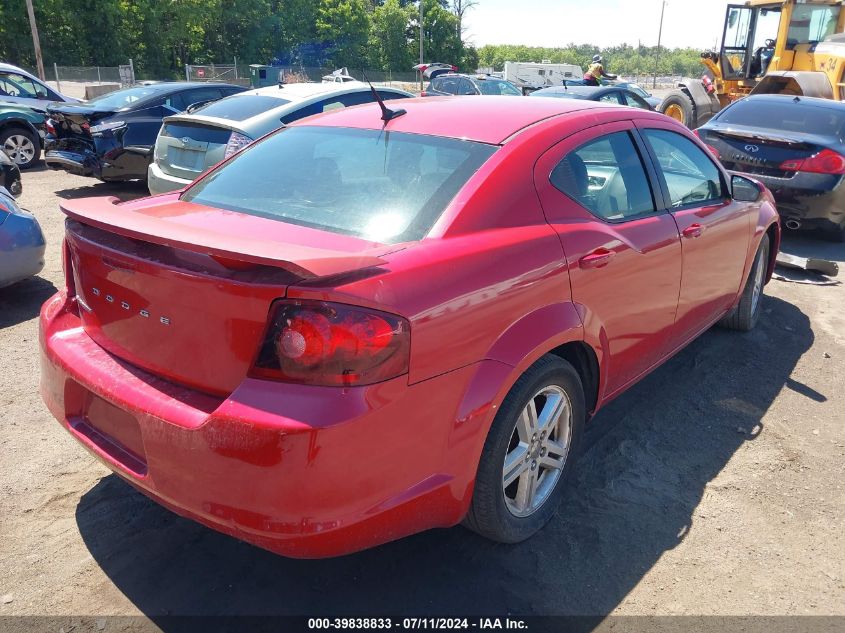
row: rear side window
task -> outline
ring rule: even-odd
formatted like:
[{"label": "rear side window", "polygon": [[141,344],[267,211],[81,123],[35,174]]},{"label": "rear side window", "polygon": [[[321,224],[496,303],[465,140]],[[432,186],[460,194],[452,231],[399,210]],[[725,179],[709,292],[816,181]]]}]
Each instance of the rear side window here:
[{"label": "rear side window", "polygon": [[202,102],[216,100],[221,97],[221,93],[219,89],[215,88],[198,88],[176,93],[168,96],[165,104],[179,111],[184,111],[191,105]]},{"label": "rear side window", "polygon": [[477,94],[476,89],[472,82],[467,79],[460,79],[458,83],[458,90],[457,94],[462,95],[473,95]]},{"label": "rear side window", "polygon": [[435,90],[451,94],[458,94],[459,85],[458,79],[454,77],[442,77],[434,80],[436,82]]},{"label": "rear side window", "polygon": [[243,121],[275,108],[288,104],[290,101],[280,97],[257,95],[234,95],[217,101],[197,110],[195,114],[235,121]]},{"label": "rear side window", "polygon": [[673,208],[718,201],[725,197],[721,174],[711,159],[693,142],[681,135],[671,131],[655,129],[645,129],[643,134],[652,147],[664,176]]},{"label": "rear side window", "polygon": [[490,95],[521,96],[521,93],[510,83],[502,80],[484,79],[477,82],[478,89],[480,90],[481,94]]},{"label": "rear side window", "polygon": [[560,191],[577,201],[598,217],[609,222],[619,222],[655,213],[656,209],[652,193],[639,152],[629,133],[619,132],[607,135],[583,145],[563,158],[550,175],[551,184]]},{"label": "rear side window", "polygon": [[785,98],[775,101],[751,99],[738,101],[722,112],[717,118],[718,123],[757,127],[764,127],[784,132],[793,132],[803,134],[812,134],[834,138],[840,141],[845,141],[845,107],[834,102],[822,105],[797,103],[791,98]]},{"label": "rear side window", "polygon": [[386,135],[380,130],[301,126],[283,129],[246,149],[184,193],[181,199],[214,207],[388,243],[422,239],[465,183],[496,150],[494,146],[457,139],[394,132]]}]

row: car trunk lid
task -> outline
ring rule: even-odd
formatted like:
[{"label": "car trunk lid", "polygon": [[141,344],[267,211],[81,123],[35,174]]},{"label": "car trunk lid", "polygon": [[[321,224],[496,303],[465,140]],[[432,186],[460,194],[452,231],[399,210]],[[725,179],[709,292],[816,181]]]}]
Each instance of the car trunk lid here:
[{"label": "car trunk lid", "polygon": [[806,158],[821,151],[828,141],[825,137],[810,135],[792,135],[774,130],[752,128],[741,126],[716,126],[700,131],[701,137],[704,142],[718,150],[721,162],[727,169],[756,175],[780,178],[792,178],[796,172],[782,169],[783,162]]},{"label": "car trunk lid", "polygon": [[166,117],[157,140],[156,151],[156,163],[163,172],[172,176],[191,180],[223,159],[228,142],[233,130],[230,126],[202,121],[181,119],[177,117]]},{"label": "car trunk lid", "polygon": [[67,216],[66,239],[70,286],[75,292],[84,329],[91,338],[110,353],[165,379],[214,394],[229,394],[243,380],[260,345],[272,301],[284,296],[290,283],[344,273],[385,263],[376,255],[386,247],[357,239],[179,201],[176,196],[162,196],[159,204],[117,204],[116,199],[91,198],[64,202],[61,207]]}]

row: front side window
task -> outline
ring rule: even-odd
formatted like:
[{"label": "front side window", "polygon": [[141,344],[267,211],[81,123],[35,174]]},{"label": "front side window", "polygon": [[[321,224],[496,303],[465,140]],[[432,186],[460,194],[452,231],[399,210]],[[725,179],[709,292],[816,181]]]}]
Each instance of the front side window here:
[{"label": "front side window", "polygon": [[234,158],[186,191],[181,199],[204,205],[388,243],[422,239],[465,183],[496,150],[495,146],[463,140],[415,134],[344,128],[303,126],[286,128],[245,149]]},{"label": "front side window", "polygon": [[629,133],[619,132],[607,135],[583,145],[563,158],[550,175],[550,182],[557,189],[575,200],[599,218],[611,222],[624,221],[655,213],[656,209],[651,190],[639,152]]},{"label": "front side window", "polygon": [[720,171],[706,153],[690,140],[678,133],[656,129],[646,129],[643,134],[653,149],[666,182],[673,208],[720,201],[726,198]]},{"label": "front side window", "polygon": [[625,95],[627,105],[633,107],[646,110],[651,110],[651,108],[647,102],[636,94],[630,92]]},{"label": "front side window", "polygon": [[599,97],[598,101],[606,103],[619,104],[625,104],[621,101],[619,92],[614,91],[604,94]]}]

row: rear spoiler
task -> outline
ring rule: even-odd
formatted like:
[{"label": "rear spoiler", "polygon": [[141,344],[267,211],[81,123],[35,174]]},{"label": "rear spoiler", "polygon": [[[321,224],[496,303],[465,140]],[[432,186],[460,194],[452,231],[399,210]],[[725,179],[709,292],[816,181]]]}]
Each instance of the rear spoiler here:
[{"label": "rear spoiler", "polygon": [[[305,279],[329,276],[386,264],[375,253],[384,252],[388,247],[356,238],[338,235],[264,218],[182,202],[175,196],[161,196],[161,202],[157,204],[149,198],[141,208],[128,203],[120,204],[116,197],[97,197],[63,201],[59,207],[69,218],[90,226],[129,238],[211,256],[220,259],[279,268]],[[338,246],[301,246],[300,241],[333,244]]]}]

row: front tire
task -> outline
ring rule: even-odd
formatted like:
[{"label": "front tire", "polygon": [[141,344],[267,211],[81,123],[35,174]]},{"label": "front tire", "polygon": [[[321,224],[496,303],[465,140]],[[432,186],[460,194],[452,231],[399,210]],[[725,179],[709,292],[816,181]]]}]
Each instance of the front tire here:
[{"label": "front tire", "polygon": [[681,123],[691,129],[695,127],[694,114],[694,110],[693,105],[688,95],[680,89],[674,91],[665,97],[659,108],[660,112]]},{"label": "front tire", "polygon": [[766,272],[769,261],[769,235],[764,235],[758,250],[739,302],[735,308],[718,323],[723,327],[739,331],[749,331],[755,327],[760,315]]},{"label": "front tire", "polygon": [[571,364],[553,355],[546,355],[525,372],[511,388],[495,418],[482,451],[470,509],[464,523],[468,528],[494,541],[512,543],[523,541],[539,531],[552,517],[559,504],[579,451],[585,416],[585,397],[580,377]]}]

